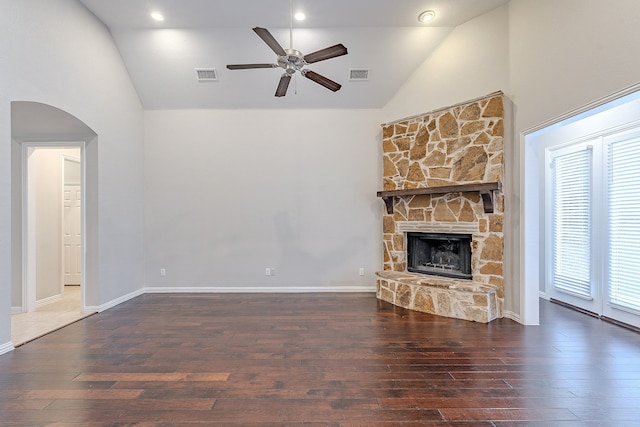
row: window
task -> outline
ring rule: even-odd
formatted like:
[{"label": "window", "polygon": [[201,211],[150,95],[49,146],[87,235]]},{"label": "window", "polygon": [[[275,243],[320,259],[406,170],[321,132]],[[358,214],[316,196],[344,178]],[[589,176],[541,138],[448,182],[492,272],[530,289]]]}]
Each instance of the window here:
[{"label": "window", "polygon": [[546,151],[549,166],[546,186],[547,202],[547,251],[549,258],[547,265],[547,293],[552,297],[592,312],[634,325],[640,324],[640,237],[640,124],[624,129],[614,129],[589,138],[551,147]]},{"label": "window", "polygon": [[592,148],[580,146],[572,147],[568,150],[564,150],[553,157],[551,169],[552,173],[552,249],[553,253],[552,284],[556,289],[587,299],[592,299],[591,284],[591,256],[590,252],[591,226],[591,180]]},{"label": "window", "polygon": [[621,308],[634,310],[640,312],[640,227],[640,136],[632,134],[609,138],[608,147],[607,171],[608,221],[608,302]]}]

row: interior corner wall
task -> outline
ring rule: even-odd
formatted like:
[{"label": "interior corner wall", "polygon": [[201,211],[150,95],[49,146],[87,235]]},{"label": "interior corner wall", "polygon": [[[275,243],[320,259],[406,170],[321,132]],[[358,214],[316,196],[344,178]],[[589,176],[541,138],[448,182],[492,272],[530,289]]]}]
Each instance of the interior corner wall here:
[{"label": "interior corner wall", "polygon": [[[637,51],[637,42],[640,38],[640,28],[637,24],[637,18],[640,14],[640,3],[635,0],[618,0],[610,7],[604,7],[600,0],[535,0],[512,0],[509,5],[510,61],[509,65],[511,86],[508,92],[514,106],[514,135],[519,163],[514,165],[517,171],[514,177],[515,200],[520,200],[524,210],[517,225],[518,230],[524,230],[528,209],[538,209],[526,205],[542,202],[524,176],[527,147],[524,147],[524,135],[544,125],[559,121],[564,116],[640,82],[640,57],[631,53]],[[524,239],[529,234],[522,234],[520,272],[524,317],[531,317],[526,311],[532,311],[531,303],[536,301],[540,284],[534,279],[538,274],[527,268],[526,258],[539,257],[539,248],[535,239]]]},{"label": "interior corner wall", "polygon": [[[145,112],[146,285],[159,291],[163,289],[213,289],[227,291],[312,291],[375,290],[375,271],[381,269],[381,221],[383,203],[376,195],[381,182],[381,136],[379,110],[171,110]],[[275,269],[275,275],[266,276],[266,268]],[[364,276],[359,275],[359,268],[364,268]]]},{"label": "interior corner wall", "polygon": [[635,54],[640,36],[640,28],[637,24],[640,13],[640,3],[636,0],[618,0],[608,8],[599,0],[535,0],[512,0],[509,5],[510,63],[511,86],[510,97],[517,107],[516,126],[518,133],[628,87],[639,82],[640,57]]},{"label": "interior corner wall", "polygon": [[95,252],[99,252],[95,294],[87,296],[87,304],[98,306],[142,288],[144,271],[144,239],[143,173],[140,166],[143,162],[143,111],[135,90],[109,32],[103,24],[76,0],[16,1],[0,0],[2,11],[0,21],[0,80],[2,84],[0,95],[0,302],[0,348],[10,341],[10,326],[11,284],[15,271],[11,223],[14,210],[11,187],[14,162],[12,156],[11,101],[32,101],[54,106],[80,119],[99,136],[88,145],[94,144],[98,161],[93,173],[97,177],[96,192],[98,211],[93,214],[100,219],[96,233],[100,237]]},{"label": "interior corner wall", "polygon": [[468,101],[498,91],[506,91],[509,83],[508,64],[508,6],[503,6],[457,27],[451,32],[443,42],[412,75],[394,96],[385,106],[383,110],[384,122],[391,122],[402,118],[416,115]]}]

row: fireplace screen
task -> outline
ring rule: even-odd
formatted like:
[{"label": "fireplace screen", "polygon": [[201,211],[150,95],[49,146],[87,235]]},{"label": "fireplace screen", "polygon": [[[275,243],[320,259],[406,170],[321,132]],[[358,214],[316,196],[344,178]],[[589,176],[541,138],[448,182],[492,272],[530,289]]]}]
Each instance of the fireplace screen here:
[{"label": "fireplace screen", "polygon": [[456,278],[471,279],[471,235],[459,234],[429,233],[411,233],[407,234],[407,271]]}]

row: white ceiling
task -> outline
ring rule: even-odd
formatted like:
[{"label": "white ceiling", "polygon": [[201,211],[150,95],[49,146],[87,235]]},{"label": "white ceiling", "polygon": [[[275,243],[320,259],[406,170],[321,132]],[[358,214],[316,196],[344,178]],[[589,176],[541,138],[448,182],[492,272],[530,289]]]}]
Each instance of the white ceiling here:
[{"label": "white ceiling", "polygon": [[[290,0],[80,0],[110,29],[145,109],[225,108],[381,108],[417,68],[456,26],[505,4],[510,0],[293,0],[294,11],[303,10],[308,18],[302,23],[294,22],[293,47],[305,54],[339,43],[348,47],[348,55],[312,64],[306,67],[342,84],[342,89],[335,93],[299,75],[293,80],[285,97],[277,98],[273,96],[283,69],[226,70],[226,64],[258,63],[275,63],[276,55],[251,29],[258,26],[267,28],[286,50],[289,46]],[[218,82],[197,82],[195,68],[216,68]],[[369,81],[349,81],[349,69],[369,69]],[[418,23],[417,15],[428,8],[436,12],[436,19],[430,24]],[[162,24],[150,19],[150,11],[161,11],[167,18]]]}]

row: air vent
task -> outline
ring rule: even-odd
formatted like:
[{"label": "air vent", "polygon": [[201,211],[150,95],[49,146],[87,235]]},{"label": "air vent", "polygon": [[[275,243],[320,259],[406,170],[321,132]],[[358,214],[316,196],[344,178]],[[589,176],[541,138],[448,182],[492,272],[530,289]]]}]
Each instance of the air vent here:
[{"label": "air vent", "polygon": [[369,79],[369,70],[367,69],[350,69],[349,72],[349,80],[352,81],[368,81]]},{"label": "air vent", "polygon": [[197,77],[198,81],[203,82],[212,81],[216,81],[218,80],[217,73],[215,68],[196,68],[195,70],[197,74]]}]

